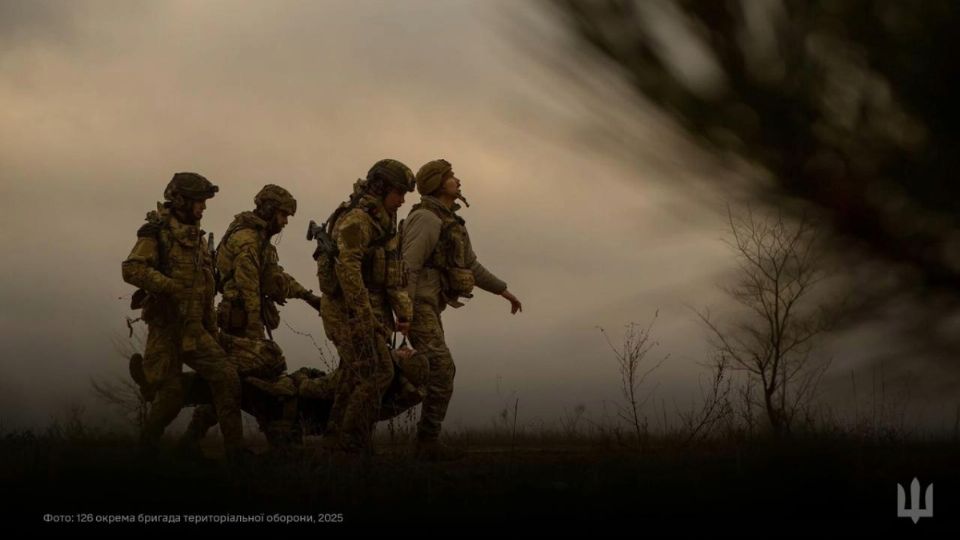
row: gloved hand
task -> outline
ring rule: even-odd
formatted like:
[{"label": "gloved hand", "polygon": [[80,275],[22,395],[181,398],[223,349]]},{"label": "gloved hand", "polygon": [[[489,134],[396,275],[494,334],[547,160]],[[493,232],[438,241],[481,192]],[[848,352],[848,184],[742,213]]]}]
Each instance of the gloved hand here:
[{"label": "gloved hand", "polygon": [[312,293],[313,292],[309,291],[303,296],[303,300],[306,302],[312,307],[319,313],[321,308],[321,297]]},{"label": "gloved hand", "polygon": [[408,346],[404,346],[395,350],[394,353],[399,359],[403,360],[407,360],[413,356],[418,351]]}]

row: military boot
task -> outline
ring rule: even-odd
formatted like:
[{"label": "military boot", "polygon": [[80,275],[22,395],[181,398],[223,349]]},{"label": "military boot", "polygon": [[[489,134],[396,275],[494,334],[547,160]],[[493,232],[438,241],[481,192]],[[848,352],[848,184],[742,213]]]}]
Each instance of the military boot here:
[{"label": "military boot", "polygon": [[465,458],[465,452],[461,449],[449,446],[441,442],[437,439],[430,438],[428,439],[418,439],[416,444],[415,453],[415,457],[419,460],[432,462],[453,461]]},{"label": "military boot", "polygon": [[[216,424],[216,417],[211,408],[197,407],[195,411],[190,423],[178,440],[176,446],[174,447],[175,453],[179,458],[186,460],[199,462],[205,459],[200,443],[205,436],[211,426]],[[213,415],[212,422],[204,417],[206,412]]]}]

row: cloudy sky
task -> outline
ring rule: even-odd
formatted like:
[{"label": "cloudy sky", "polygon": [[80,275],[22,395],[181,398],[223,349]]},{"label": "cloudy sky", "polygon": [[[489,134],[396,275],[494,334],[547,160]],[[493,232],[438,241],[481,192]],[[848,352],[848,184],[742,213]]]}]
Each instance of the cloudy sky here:
[{"label": "cloudy sky", "polygon": [[[699,154],[654,116],[636,118],[645,151],[628,162],[595,152],[577,92],[524,44],[522,17],[505,2],[434,1],[130,2],[0,2],[0,247],[4,256],[0,286],[0,421],[7,426],[43,422],[75,402],[92,407],[89,380],[125,373],[126,365],[114,343],[125,339],[130,287],[121,281],[120,268],[146,212],[153,209],[173,171],[199,171],[221,187],[202,223],[219,238],[235,213],[252,208],[252,197],[264,183],[281,183],[298,198],[299,210],[277,245],[283,266],[306,286],[316,288],[312,248],[303,236],[308,219],[322,220],[376,160],[393,156],[415,169],[440,156],[452,161],[472,206],[462,212],[482,262],[506,281],[525,306],[522,315],[510,316],[507,301],[481,292],[461,310],[447,310],[444,322],[458,368],[456,390],[449,417],[451,426],[487,425],[502,406],[518,399],[521,421],[549,423],[579,403],[598,413],[604,401],[618,398],[618,368],[597,327],[607,328],[615,342],[629,321],[647,323],[659,308],[656,355],[672,355],[657,374],[659,400],[683,403],[696,388],[707,350],[689,307],[720,303],[716,287],[732,264],[723,243],[722,197],[698,197],[696,202],[669,187],[672,179],[705,175]],[[323,366],[310,339],[283,326],[275,335],[292,367]],[[281,313],[292,329],[321,338],[320,320],[305,304],[293,301]],[[588,83],[617,98],[615,83],[591,77]],[[537,31],[549,38],[548,24]]]}]

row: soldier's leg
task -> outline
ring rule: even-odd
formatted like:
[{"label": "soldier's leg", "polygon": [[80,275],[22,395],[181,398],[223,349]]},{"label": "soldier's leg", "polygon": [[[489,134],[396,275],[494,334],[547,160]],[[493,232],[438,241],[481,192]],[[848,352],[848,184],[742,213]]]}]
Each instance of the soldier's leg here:
[{"label": "soldier's leg", "polygon": [[210,429],[217,424],[217,416],[215,407],[212,405],[198,405],[194,410],[189,424],[180,441],[183,444],[195,444],[204,438]]},{"label": "soldier's leg", "polygon": [[165,429],[178,415],[184,403],[184,389],[180,375],[182,370],[177,358],[176,332],[174,328],[158,325],[150,325],[141,366],[143,378],[153,396],[150,407],[141,432],[141,441],[144,445],[157,447]]},{"label": "soldier's leg", "polygon": [[[278,364],[283,361],[282,352],[276,344],[270,343],[271,350],[276,352],[271,359],[276,362],[266,365],[260,362],[262,356],[254,356],[237,350],[238,346],[235,339],[225,335],[226,345],[224,349],[228,363],[234,367],[241,380],[245,375],[266,376],[275,370],[282,371]],[[184,444],[195,444],[204,438],[210,429],[218,424],[216,407],[211,403],[198,405],[194,410],[191,421],[183,435],[180,442]],[[239,345],[249,348],[259,346],[260,342],[251,343],[245,342]],[[243,407],[243,403],[241,398],[241,410]],[[228,347],[233,343],[233,349]],[[225,345],[221,342],[221,347]]]},{"label": "soldier's leg", "polygon": [[393,378],[394,366],[385,342],[380,341],[380,335],[356,344],[358,360],[357,379],[355,388],[350,394],[343,412],[341,428],[345,444],[354,448],[361,449],[368,446],[372,428],[379,415],[380,405],[383,395]]},{"label": "soldier's leg", "polygon": [[184,356],[184,362],[196,371],[210,386],[218,421],[228,453],[241,449],[243,444],[243,434],[240,404],[240,380],[235,367],[227,361],[227,356],[217,341],[208,333],[202,331],[197,338],[197,350]]},{"label": "soldier's leg", "polygon": [[381,409],[384,398],[394,381],[396,373],[396,366],[391,351],[387,346],[386,342],[378,342],[378,352],[371,380],[372,389],[373,393],[367,403],[367,416],[364,420],[367,425],[367,433],[369,437],[381,415]]},{"label": "soldier's leg", "polygon": [[348,412],[364,379],[369,376],[369,366],[364,366],[363,357],[358,355],[348,336],[342,341],[338,340],[338,352],[340,356],[340,362],[337,369],[339,376],[325,436],[329,446],[344,449],[355,449],[356,443],[353,437],[353,429],[352,418],[348,418]]},{"label": "soldier's leg", "polygon": [[438,310],[427,304],[420,302],[415,305],[415,312],[410,334],[411,342],[418,353],[426,356],[429,368],[426,396],[423,401],[418,429],[418,439],[435,439],[439,437],[441,429],[453,391],[453,383],[456,369],[450,352],[446,344]]},{"label": "soldier's leg", "polygon": [[354,356],[352,347],[342,342],[338,339],[335,343],[339,357],[339,364],[336,371],[338,375],[335,386],[333,403],[325,432],[325,438],[333,439],[339,437],[346,408],[359,381],[361,367]]},{"label": "soldier's leg", "polygon": [[321,318],[326,338],[333,343],[338,353],[338,365],[335,371],[337,375],[333,391],[333,402],[326,427],[324,431],[324,444],[334,448],[340,446],[339,433],[344,409],[356,382],[356,370],[352,350],[348,341],[349,337],[349,331],[341,308],[336,300],[324,295],[321,300]]},{"label": "soldier's leg", "polygon": [[184,397],[184,390],[181,379],[178,375],[169,377],[159,383],[156,395],[145,420],[141,435],[141,442],[144,446],[157,447],[167,426],[177,417],[183,405]]}]

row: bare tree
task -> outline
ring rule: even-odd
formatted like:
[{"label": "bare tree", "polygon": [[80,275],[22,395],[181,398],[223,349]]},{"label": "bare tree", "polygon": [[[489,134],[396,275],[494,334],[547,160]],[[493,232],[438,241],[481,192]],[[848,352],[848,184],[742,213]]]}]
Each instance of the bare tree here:
[{"label": "bare tree", "polygon": [[724,290],[747,312],[741,317],[722,326],[712,319],[709,311],[699,312],[698,316],[708,329],[719,358],[733,369],[745,372],[757,388],[744,394],[746,406],[753,407],[753,400],[759,398],[775,435],[789,433],[795,413],[810,403],[828,363],[811,354],[817,339],[828,327],[830,318],[825,304],[811,306],[815,286],[825,278],[816,230],[808,217],[790,223],[781,212],[768,219],[760,219],[750,209],[740,218],[728,210],[731,237],[729,244],[738,258],[739,266],[735,281]]},{"label": "bare tree", "polygon": [[[139,431],[143,426],[149,409],[149,404],[138,385],[132,379],[129,375],[117,375],[110,378],[99,379],[91,378],[90,382],[92,390],[98,400],[113,407]],[[134,320],[127,317],[126,322],[129,333],[124,337],[114,337],[112,341],[116,355],[127,362],[135,352],[139,354],[145,347],[145,336],[142,328],[133,325],[141,319]]]},{"label": "bare tree", "polygon": [[[873,361],[908,355],[914,372],[931,374],[950,369],[953,381],[933,381],[942,391],[955,396],[960,336],[949,324],[960,312],[960,183],[954,181],[960,162],[960,76],[960,31],[960,5],[954,0],[895,1],[890,0],[543,0],[541,5],[560,22],[560,39],[541,31],[537,53],[578,91],[588,112],[591,147],[611,151],[632,163],[650,150],[649,126],[663,121],[706,150],[702,183],[685,182],[677,175],[663,175],[689,199],[715,188],[718,192],[798,215],[808,209],[823,217],[821,228],[835,252],[845,261],[836,274],[858,282],[857,307],[844,319],[846,324],[883,323],[888,350],[873,353]],[[627,97],[618,103],[611,88]],[[891,310],[903,315],[891,320]]]},{"label": "bare tree", "polygon": [[713,364],[709,384],[706,388],[700,383],[701,403],[687,411],[678,411],[685,435],[683,439],[684,445],[696,442],[709,436],[720,425],[732,417],[732,405],[730,397],[732,390],[732,383],[729,373],[729,363],[723,354],[718,354]]},{"label": "bare tree", "polygon": [[642,448],[647,429],[646,417],[642,413],[643,407],[653,395],[654,389],[645,392],[642,386],[651,373],[660,367],[669,356],[668,355],[648,367],[645,361],[648,353],[660,343],[651,339],[651,331],[657,317],[656,313],[648,326],[644,327],[632,322],[628,325],[620,348],[615,346],[602,328],[600,330],[617,359],[621,378],[621,391],[624,402],[616,404],[618,417],[628,425],[635,435],[638,448]]},{"label": "bare tree", "polygon": [[141,392],[139,386],[128,377],[122,376],[117,376],[111,380],[99,380],[91,378],[90,384],[97,399],[113,407],[138,430],[143,428],[148,410],[148,404]]}]

